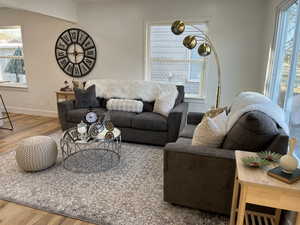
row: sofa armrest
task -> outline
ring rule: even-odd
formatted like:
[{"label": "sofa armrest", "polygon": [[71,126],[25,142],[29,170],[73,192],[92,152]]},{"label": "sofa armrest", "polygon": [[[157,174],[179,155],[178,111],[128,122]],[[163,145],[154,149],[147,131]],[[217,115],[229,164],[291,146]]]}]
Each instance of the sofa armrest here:
[{"label": "sofa armrest", "polygon": [[287,153],[288,149],[289,136],[288,136],[282,128],[280,128],[279,131],[279,133],[274,139],[270,145],[267,150],[270,151],[282,154],[283,155]]},{"label": "sofa armrest", "polygon": [[62,129],[65,130],[68,128],[67,123],[67,115],[68,111],[72,110],[73,109],[75,104],[74,100],[67,100],[69,101],[58,102],[57,104],[59,120],[61,124]]},{"label": "sofa armrest", "polygon": [[187,123],[193,125],[197,125],[201,122],[203,118],[205,113],[197,112],[189,112],[187,118]]},{"label": "sofa armrest", "polygon": [[165,146],[164,150],[166,151],[182,153],[187,154],[192,154],[204,157],[217,158],[227,159],[231,160],[235,160],[235,151],[226,149],[208,147],[206,146],[194,146],[186,144],[174,143],[170,143]]},{"label": "sofa armrest", "polygon": [[234,182],[235,170],[235,162],[234,151],[222,149],[205,147],[203,146],[192,146],[187,144],[173,143],[168,143],[164,149],[164,200],[170,203],[176,204],[207,211],[220,213],[229,215],[231,208],[231,202]]},{"label": "sofa armrest", "polygon": [[168,129],[168,142],[173,142],[177,140],[179,132],[183,129],[186,123],[187,112],[188,108],[188,103],[184,102],[182,102],[173,108],[169,114],[167,119]]}]

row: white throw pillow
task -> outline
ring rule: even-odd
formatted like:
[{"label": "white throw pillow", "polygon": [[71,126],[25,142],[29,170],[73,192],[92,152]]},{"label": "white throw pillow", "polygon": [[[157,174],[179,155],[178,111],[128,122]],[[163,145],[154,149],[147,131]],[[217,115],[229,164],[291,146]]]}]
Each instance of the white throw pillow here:
[{"label": "white throw pillow", "polygon": [[106,108],[109,110],[123,111],[130,112],[134,112],[139,113],[143,111],[143,102],[141,101],[136,100],[118,99],[111,99],[107,101]]},{"label": "white throw pillow", "polygon": [[153,112],[155,112],[167,117],[168,117],[168,115],[173,108],[175,103],[176,98],[169,93],[164,93],[160,95],[156,98],[154,105]]},{"label": "white throw pillow", "polygon": [[206,117],[199,123],[195,129],[192,141],[192,145],[198,145],[212,147],[216,147],[214,148],[220,147],[226,134],[226,129],[227,117],[226,112],[224,112],[213,118]]}]

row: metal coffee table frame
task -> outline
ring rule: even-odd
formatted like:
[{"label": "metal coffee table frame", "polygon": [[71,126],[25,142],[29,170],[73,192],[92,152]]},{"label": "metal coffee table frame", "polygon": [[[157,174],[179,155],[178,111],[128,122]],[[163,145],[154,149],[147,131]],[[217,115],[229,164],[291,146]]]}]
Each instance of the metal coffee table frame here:
[{"label": "metal coffee table frame", "polygon": [[[60,145],[62,153],[63,164],[64,168],[73,172],[85,173],[89,173],[106,171],[118,165],[120,161],[121,155],[121,132],[116,127],[113,133],[117,135],[109,139],[104,137],[107,130],[102,131],[102,137],[91,138],[87,141],[82,141],[78,139],[78,135],[77,128],[72,128],[65,131],[60,141]],[[75,165],[69,164],[73,160]],[[89,167],[83,168],[86,166],[91,166]]]}]

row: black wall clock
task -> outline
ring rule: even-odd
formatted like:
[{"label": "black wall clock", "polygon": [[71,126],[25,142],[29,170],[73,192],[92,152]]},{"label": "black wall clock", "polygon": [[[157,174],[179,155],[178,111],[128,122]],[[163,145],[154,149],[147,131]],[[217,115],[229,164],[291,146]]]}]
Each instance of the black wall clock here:
[{"label": "black wall clock", "polygon": [[61,34],[56,42],[55,49],[55,54],[57,62],[61,69],[68,75],[72,77],[82,77],[87,75],[93,68],[96,62],[97,54],[96,47],[91,37],[84,31],[80,29],[76,28],[72,28],[65,31]]}]

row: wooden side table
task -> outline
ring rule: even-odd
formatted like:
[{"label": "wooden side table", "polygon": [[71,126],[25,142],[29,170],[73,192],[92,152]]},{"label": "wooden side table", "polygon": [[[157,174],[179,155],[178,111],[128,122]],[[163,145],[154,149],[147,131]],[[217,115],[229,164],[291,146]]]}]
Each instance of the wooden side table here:
[{"label": "wooden side table", "polygon": [[56,94],[57,102],[71,100],[75,99],[75,95],[73,91],[57,91]]},{"label": "wooden side table", "polygon": [[[244,223],[247,225],[251,224],[252,225],[277,225],[279,224],[281,209],[294,211],[298,212],[297,221],[295,225],[300,225],[300,182],[292,184],[287,184],[280,181],[267,175],[267,170],[275,166],[273,165],[263,169],[248,168],[243,165],[242,158],[248,156],[254,156],[257,154],[243,151],[235,151],[236,161],[236,174],[230,220],[230,225],[243,225]],[[246,204],[248,203],[275,208],[276,210],[275,214],[273,215],[255,212],[246,210]]]}]

